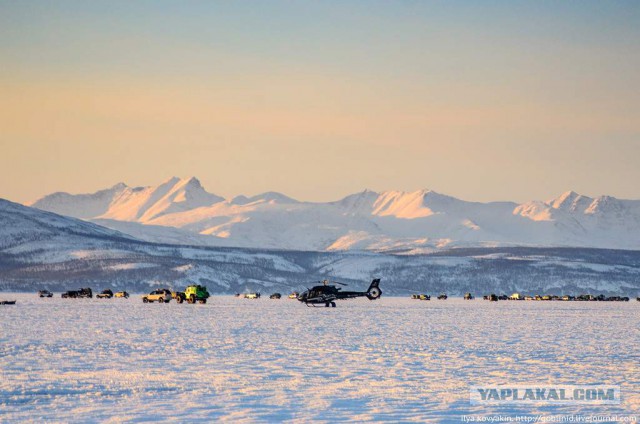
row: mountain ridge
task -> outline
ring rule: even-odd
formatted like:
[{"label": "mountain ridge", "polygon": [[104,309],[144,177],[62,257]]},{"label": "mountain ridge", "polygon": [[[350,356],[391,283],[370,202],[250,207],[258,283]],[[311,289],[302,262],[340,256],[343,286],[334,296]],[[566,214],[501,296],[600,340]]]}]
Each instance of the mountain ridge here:
[{"label": "mountain ridge", "polygon": [[[312,280],[335,279],[356,287],[375,278],[382,278],[385,294],[432,293],[446,292],[451,295],[519,292],[530,294],[546,293],[575,295],[590,292],[636,296],[640,287],[640,251],[573,248],[487,247],[444,249],[425,255],[402,255],[356,251],[337,248],[327,252],[257,249],[150,243],[89,222],[56,214],[4,200],[0,202],[0,290],[34,291],[43,289],[62,291],[90,286],[97,290],[107,288],[143,293],[159,286],[182,290],[188,284],[205,284],[212,293],[277,292],[286,293],[307,288]],[[180,239],[182,233],[172,228],[159,228]],[[203,236],[191,234],[194,241]],[[144,227],[138,223],[120,223]],[[364,234],[356,233],[356,241]]]},{"label": "mountain ridge", "polygon": [[451,247],[496,246],[518,245],[529,246],[553,246],[640,249],[640,200],[625,200],[606,195],[593,198],[569,191],[547,201],[511,202],[471,202],[429,190],[375,192],[367,189],[332,202],[303,202],[277,192],[268,192],[249,197],[242,195],[227,199],[207,191],[196,177],[182,179],[174,177],[157,186],[133,188],[121,183],[107,189],[87,194],[53,193],[32,203],[33,207],[99,223],[124,232],[126,227],[135,232],[135,236],[147,241],[181,243],[180,233],[184,234],[183,244],[198,242],[204,245],[302,250],[361,250],[421,253]]}]

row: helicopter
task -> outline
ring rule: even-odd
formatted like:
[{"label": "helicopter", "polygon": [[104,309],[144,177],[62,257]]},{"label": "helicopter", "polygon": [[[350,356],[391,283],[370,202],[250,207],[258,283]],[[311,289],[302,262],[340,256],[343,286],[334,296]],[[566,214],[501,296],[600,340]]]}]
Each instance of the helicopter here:
[{"label": "helicopter", "polygon": [[315,286],[310,289],[303,292],[298,295],[297,300],[308,305],[306,306],[323,304],[327,307],[336,307],[335,300],[356,298],[357,297],[366,297],[370,300],[376,300],[381,296],[382,292],[379,287],[380,279],[374,279],[370,285],[366,292],[346,291],[341,291],[341,287],[336,287],[336,285],[346,286],[346,284],[335,282],[330,283],[326,280],[322,281],[322,285]]}]

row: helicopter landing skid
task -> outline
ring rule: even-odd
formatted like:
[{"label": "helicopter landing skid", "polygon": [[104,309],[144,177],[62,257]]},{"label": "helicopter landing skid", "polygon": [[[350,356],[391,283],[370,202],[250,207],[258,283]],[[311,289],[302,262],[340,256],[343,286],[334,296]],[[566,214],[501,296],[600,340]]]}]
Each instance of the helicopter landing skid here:
[{"label": "helicopter landing skid", "polygon": [[[328,302],[323,306],[328,307],[336,307],[336,303],[332,301],[330,302]],[[306,306],[309,307],[319,307],[319,306],[315,304],[311,304],[307,303]]]}]

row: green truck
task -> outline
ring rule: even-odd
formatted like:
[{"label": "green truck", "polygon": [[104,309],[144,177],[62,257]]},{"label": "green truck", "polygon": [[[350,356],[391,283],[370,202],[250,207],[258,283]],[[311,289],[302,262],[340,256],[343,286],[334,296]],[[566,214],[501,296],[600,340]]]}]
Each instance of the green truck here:
[{"label": "green truck", "polygon": [[205,304],[210,295],[205,286],[197,285],[188,285],[184,292],[176,292],[172,293],[172,297],[176,300],[177,303],[182,303],[185,301],[192,304],[198,302],[202,304]]}]

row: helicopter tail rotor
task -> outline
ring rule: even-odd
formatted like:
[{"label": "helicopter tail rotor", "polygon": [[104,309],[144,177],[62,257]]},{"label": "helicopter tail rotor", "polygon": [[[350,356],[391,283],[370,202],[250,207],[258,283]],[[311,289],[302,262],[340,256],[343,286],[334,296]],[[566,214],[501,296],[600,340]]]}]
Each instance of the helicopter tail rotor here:
[{"label": "helicopter tail rotor", "polygon": [[381,289],[379,287],[380,279],[374,279],[368,289],[366,293],[366,297],[370,300],[375,300],[379,298],[381,298],[380,297],[382,293]]}]

